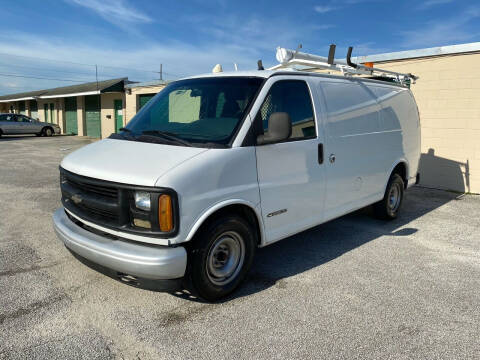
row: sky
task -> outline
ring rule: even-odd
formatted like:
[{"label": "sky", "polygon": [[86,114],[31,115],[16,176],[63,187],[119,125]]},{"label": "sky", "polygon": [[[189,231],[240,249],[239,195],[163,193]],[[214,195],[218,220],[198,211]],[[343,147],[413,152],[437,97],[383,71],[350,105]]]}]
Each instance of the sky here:
[{"label": "sky", "polygon": [[276,65],[275,50],[279,46],[296,49],[302,43],[302,51],[327,56],[329,43],[337,43],[337,57],[344,57],[348,46],[354,46],[353,56],[423,48],[480,41],[480,0],[474,0],[288,0],[265,1],[189,0],[41,0],[0,0],[0,95],[96,81],[95,70],[99,80],[126,77],[134,81],[148,81],[159,79],[159,68],[162,63],[164,79],[172,80],[191,75],[209,72],[219,62],[225,70],[233,70],[235,62],[241,70],[255,69],[257,60],[262,59],[265,66]]}]

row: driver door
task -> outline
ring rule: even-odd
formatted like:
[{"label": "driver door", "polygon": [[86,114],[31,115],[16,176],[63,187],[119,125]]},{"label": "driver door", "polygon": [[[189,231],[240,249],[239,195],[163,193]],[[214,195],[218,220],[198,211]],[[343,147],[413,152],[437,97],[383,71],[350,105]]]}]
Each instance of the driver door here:
[{"label": "driver door", "polygon": [[33,127],[33,125],[28,118],[22,115],[17,115],[17,123],[19,127],[19,132],[23,134],[33,133],[34,132]]},{"label": "driver door", "polygon": [[274,144],[257,145],[256,149],[258,181],[260,191],[262,215],[267,243],[276,241],[316,225],[322,221],[325,186],[325,170],[323,164],[323,134],[319,130],[311,95],[311,89],[307,81],[302,79],[294,80],[290,76],[283,79],[273,80],[266,96],[256,115],[254,125],[260,133],[268,131],[268,119],[273,112],[288,112],[292,123],[292,133],[289,139]]}]

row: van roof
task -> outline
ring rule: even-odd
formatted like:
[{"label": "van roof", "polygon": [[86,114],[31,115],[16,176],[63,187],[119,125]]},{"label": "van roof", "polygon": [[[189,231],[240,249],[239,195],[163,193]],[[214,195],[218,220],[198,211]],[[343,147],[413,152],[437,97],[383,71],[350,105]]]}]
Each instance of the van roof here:
[{"label": "van roof", "polygon": [[332,74],[298,70],[286,68],[288,69],[266,70],[236,71],[234,71],[201,74],[181,79],[181,80],[188,79],[204,78],[227,77],[252,77],[269,78],[273,76],[280,75],[309,76],[328,78],[344,79],[348,80],[365,81],[378,83],[378,84],[394,86],[404,88],[406,87],[398,83],[390,82],[374,78],[362,77],[348,77],[341,75],[336,75]]}]

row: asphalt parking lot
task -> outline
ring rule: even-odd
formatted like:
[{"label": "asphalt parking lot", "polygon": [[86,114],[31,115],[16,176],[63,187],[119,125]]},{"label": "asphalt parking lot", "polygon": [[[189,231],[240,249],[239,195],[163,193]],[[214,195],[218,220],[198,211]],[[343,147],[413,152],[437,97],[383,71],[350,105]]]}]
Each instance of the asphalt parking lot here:
[{"label": "asphalt parking lot", "polygon": [[207,304],[185,296],[147,291],[127,286],[95,272],[72,257],[55,235],[52,228],[51,215],[60,205],[58,166],[62,157],[92,140],[62,136],[52,138],[10,137],[0,138],[0,359],[50,358],[119,359],[204,359],[343,358],[408,359],[480,358],[480,197],[414,187],[407,193],[402,214],[396,221],[387,223],[374,219],[368,209],[349,215],[260,250],[248,280],[232,297],[219,304]]}]

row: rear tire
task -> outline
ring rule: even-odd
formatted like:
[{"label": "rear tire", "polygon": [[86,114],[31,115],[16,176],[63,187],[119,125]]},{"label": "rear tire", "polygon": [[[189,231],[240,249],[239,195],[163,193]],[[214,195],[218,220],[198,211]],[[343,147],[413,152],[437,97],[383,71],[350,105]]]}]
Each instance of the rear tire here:
[{"label": "rear tire", "polygon": [[219,218],[210,223],[199,232],[189,252],[189,279],[195,293],[207,301],[214,301],[226,296],[235,290],[245,278],[252,264],[256,246],[256,237],[252,228],[243,218],[233,215],[228,215]]},{"label": "rear tire", "polygon": [[400,210],[403,201],[404,189],[404,182],[402,178],[399,174],[395,173],[390,177],[385,193],[384,198],[380,201],[374,205],[374,211],[376,216],[381,219],[388,220],[392,220],[396,218]]},{"label": "rear tire", "polygon": [[0,132],[0,138],[1,138],[3,133],[1,129]]}]

